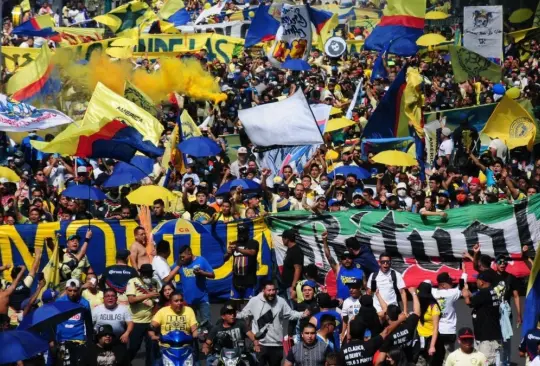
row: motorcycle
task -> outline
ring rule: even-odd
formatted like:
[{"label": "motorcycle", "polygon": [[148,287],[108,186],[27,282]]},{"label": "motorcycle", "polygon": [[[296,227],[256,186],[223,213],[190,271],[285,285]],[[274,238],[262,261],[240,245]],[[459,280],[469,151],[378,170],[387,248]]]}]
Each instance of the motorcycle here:
[{"label": "motorcycle", "polygon": [[187,366],[194,366],[193,353],[193,337],[185,332],[176,330],[168,333],[165,335],[160,337],[160,347],[162,358],[162,366],[178,366],[182,365]]},{"label": "motorcycle", "polygon": [[255,358],[251,352],[247,349],[243,340],[238,340],[235,347],[230,335],[224,334],[215,338],[215,349],[217,357],[217,365],[224,366],[236,366],[240,365],[245,366],[253,366],[257,364]]}]

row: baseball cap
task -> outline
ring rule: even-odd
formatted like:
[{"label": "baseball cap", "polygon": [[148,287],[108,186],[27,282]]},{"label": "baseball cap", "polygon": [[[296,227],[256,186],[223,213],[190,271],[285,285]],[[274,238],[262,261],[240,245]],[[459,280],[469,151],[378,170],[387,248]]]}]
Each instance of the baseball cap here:
[{"label": "baseball cap", "polygon": [[102,324],[104,325],[100,325],[97,329],[97,337],[99,338],[108,335],[114,336],[114,334],[112,326],[109,324]]},{"label": "baseball cap", "polygon": [[448,198],[450,197],[449,192],[446,190],[440,190],[437,192],[437,196],[442,196]]},{"label": "baseball cap", "polygon": [[71,234],[73,235],[68,236],[67,240],[69,241],[72,240],[76,239],[80,240],[82,238],[77,234]]},{"label": "baseball cap", "polygon": [[362,190],[358,189],[354,191],[353,196],[352,194],[353,199],[358,196],[363,197],[362,194],[363,193]]},{"label": "baseball cap", "polygon": [[230,314],[232,313],[236,313],[236,309],[233,305],[229,304],[225,304],[225,305],[221,307],[220,311],[220,315]]},{"label": "baseball cap", "polygon": [[316,200],[314,201],[318,201],[322,199],[322,200],[326,200],[326,197],[323,195],[318,195],[317,197],[316,195]]},{"label": "baseball cap", "polygon": [[448,272],[441,272],[437,277],[437,283],[442,283],[453,284],[453,281]]},{"label": "baseball cap", "polygon": [[349,147],[345,147],[342,152],[344,154],[351,153],[353,149],[351,146],[347,146]]},{"label": "baseball cap", "polygon": [[240,147],[237,152],[239,154],[247,154],[247,152],[248,152],[246,147]]},{"label": "baseball cap", "polygon": [[48,289],[43,292],[41,299],[43,303],[49,303],[53,301],[54,301],[58,294],[57,292],[51,289]]},{"label": "baseball cap", "polygon": [[507,255],[503,254],[499,254],[496,258],[496,261],[497,263],[502,262],[507,262],[509,261],[509,257]]},{"label": "baseball cap", "polygon": [[493,283],[494,281],[494,277],[491,272],[490,270],[487,270],[483,271],[478,274],[477,279],[490,283]]},{"label": "baseball cap", "polygon": [[306,286],[308,286],[314,289],[318,286],[317,285],[314,281],[310,280],[308,280],[304,282],[301,287],[302,289]]},{"label": "baseball cap", "polygon": [[252,198],[258,198],[259,196],[259,194],[257,193],[251,193],[249,194],[248,194],[244,197],[248,200]]},{"label": "baseball cap", "polygon": [[351,258],[355,256],[351,252],[347,250],[343,252],[340,256],[341,259],[347,258]]},{"label": "baseball cap", "polygon": [[451,135],[452,133],[452,131],[448,128],[446,127],[442,129],[441,133],[442,135],[447,137]]},{"label": "baseball cap", "polygon": [[282,234],[281,233],[282,238],[290,240],[295,240],[296,236],[296,234],[294,230],[290,229],[285,229],[287,230],[284,230]]},{"label": "baseball cap", "polygon": [[82,174],[80,173],[86,174],[87,172],[87,168],[84,166],[78,166],[77,171],[78,174]]},{"label": "baseball cap", "polygon": [[127,259],[130,255],[130,251],[126,249],[122,250],[117,251],[116,258],[117,259]]},{"label": "baseball cap", "polygon": [[69,279],[66,283],[66,288],[80,288],[80,282],[76,279]]},{"label": "baseball cap", "polygon": [[407,189],[407,184],[405,182],[401,182],[399,183],[398,184],[396,189],[398,190],[401,189]]},{"label": "baseball cap", "polygon": [[363,282],[359,280],[355,280],[355,281],[350,282],[346,284],[349,288],[353,288],[358,289],[362,288],[363,284]]},{"label": "baseball cap", "polygon": [[340,203],[339,202],[337,199],[330,199],[328,202],[328,206],[332,206]]},{"label": "baseball cap", "polygon": [[479,178],[475,177],[474,177],[470,180],[470,184],[475,184],[480,185],[481,183]]},{"label": "baseball cap", "polygon": [[464,327],[458,330],[458,339],[475,339],[474,334],[472,329],[468,327]]},{"label": "baseball cap", "polygon": [[284,183],[283,183],[279,185],[278,188],[279,191],[288,191],[289,189],[288,185]]},{"label": "baseball cap", "polygon": [[154,271],[152,265],[148,263],[141,265],[139,272],[144,273],[153,273]]},{"label": "baseball cap", "polygon": [[335,179],[341,179],[345,180],[345,175],[340,173],[336,174],[335,175]]}]

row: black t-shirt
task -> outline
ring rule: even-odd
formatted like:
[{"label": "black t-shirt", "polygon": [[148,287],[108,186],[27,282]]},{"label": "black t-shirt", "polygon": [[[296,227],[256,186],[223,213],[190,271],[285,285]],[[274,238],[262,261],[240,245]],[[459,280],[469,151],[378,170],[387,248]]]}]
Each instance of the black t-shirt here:
[{"label": "black t-shirt", "polygon": [[[257,284],[257,253],[253,256],[244,255],[237,251],[233,252],[233,285],[236,287],[249,287]],[[257,241],[252,239],[246,241],[237,243],[237,249],[250,250],[254,250],[258,251],[259,245]]]},{"label": "black t-shirt", "polygon": [[243,347],[243,342],[247,337],[247,333],[249,330],[247,326],[243,320],[237,319],[234,325],[225,329],[222,322],[218,325],[212,328],[208,335],[208,339],[212,341],[215,347],[219,341],[221,343],[219,346],[227,348],[233,348],[237,346]]},{"label": "black t-shirt", "polygon": [[513,296],[513,291],[519,291],[519,282],[515,276],[507,272],[497,273],[497,281],[493,284],[495,291],[499,297],[499,299],[504,299],[504,301],[509,301]]},{"label": "black t-shirt", "polygon": [[106,349],[91,343],[87,350],[86,357],[82,357],[82,366],[120,366],[126,364],[126,355],[125,348],[120,345],[116,345]]},{"label": "black t-shirt", "polygon": [[125,265],[114,265],[106,268],[100,280],[100,287],[104,290],[107,288],[111,288],[115,290],[120,294],[125,293],[128,281],[132,278],[138,277],[137,271],[132,267]]},{"label": "black t-shirt", "polygon": [[189,210],[188,210],[191,215],[191,220],[194,221],[201,222],[210,220],[216,211],[213,207],[208,206],[208,204],[201,205],[197,202],[192,202],[189,207]]},{"label": "black t-shirt", "polygon": [[22,310],[21,308],[22,302],[26,299],[30,298],[31,294],[31,289],[24,283],[27,278],[32,276],[28,275],[24,280],[19,283],[9,298],[9,306],[13,308],[17,311]]},{"label": "black t-shirt", "polygon": [[481,341],[501,340],[502,338],[500,323],[500,301],[498,296],[494,289],[490,288],[488,289],[481,289],[472,296],[470,305],[473,309],[472,314],[475,337],[476,340]]},{"label": "black t-shirt", "polygon": [[419,316],[415,314],[410,314],[407,319],[394,330],[385,340],[380,350],[385,353],[389,352],[392,348],[402,348],[410,362],[412,359],[412,342],[414,338],[419,319]]},{"label": "black t-shirt", "polygon": [[286,287],[291,287],[293,281],[295,269],[294,270],[294,265],[299,265],[303,266],[304,260],[304,256],[300,246],[297,244],[292,247],[287,249],[286,255],[283,263],[283,267],[282,278],[283,282]]},{"label": "black t-shirt", "polygon": [[383,338],[379,335],[365,342],[362,340],[352,340],[342,346],[341,354],[342,364],[346,366],[360,365],[367,366],[373,365],[373,356],[382,345],[383,343]]}]

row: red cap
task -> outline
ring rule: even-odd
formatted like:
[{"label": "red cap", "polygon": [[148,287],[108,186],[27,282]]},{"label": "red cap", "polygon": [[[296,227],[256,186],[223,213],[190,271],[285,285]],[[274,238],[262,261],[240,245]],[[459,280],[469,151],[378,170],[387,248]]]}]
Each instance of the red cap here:
[{"label": "red cap", "polygon": [[480,185],[481,183],[479,178],[475,177],[473,177],[470,182],[470,184],[475,184]]},{"label": "red cap", "polygon": [[474,339],[474,334],[471,328],[465,327],[466,328],[461,328],[458,332],[458,338],[461,339]]}]

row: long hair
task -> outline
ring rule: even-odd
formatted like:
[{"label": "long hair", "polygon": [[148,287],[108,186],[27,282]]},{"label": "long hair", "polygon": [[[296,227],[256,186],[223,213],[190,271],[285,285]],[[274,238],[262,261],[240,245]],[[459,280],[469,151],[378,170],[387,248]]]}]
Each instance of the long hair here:
[{"label": "long hair", "polygon": [[400,366],[405,366],[409,365],[407,358],[402,348],[395,348],[390,350],[387,354],[387,356],[391,358],[395,363],[395,365]]},{"label": "long hair", "polygon": [[169,305],[170,299],[165,298],[164,291],[165,287],[169,286],[170,287],[174,290],[173,291],[171,294],[171,297],[176,291],[176,289],[173,283],[171,282],[167,282],[169,283],[164,284],[161,289],[159,293],[159,307],[161,308]]},{"label": "long hair", "polygon": [[439,311],[441,311],[440,307],[437,301],[432,294],[431,289],[432,291],[432,285],[426,282],[422,282],[418,287],[418,294],[420,305],[420,321],[423,326],[424,322],[424,316],[430,306],[435,305],[439,308]]}]

